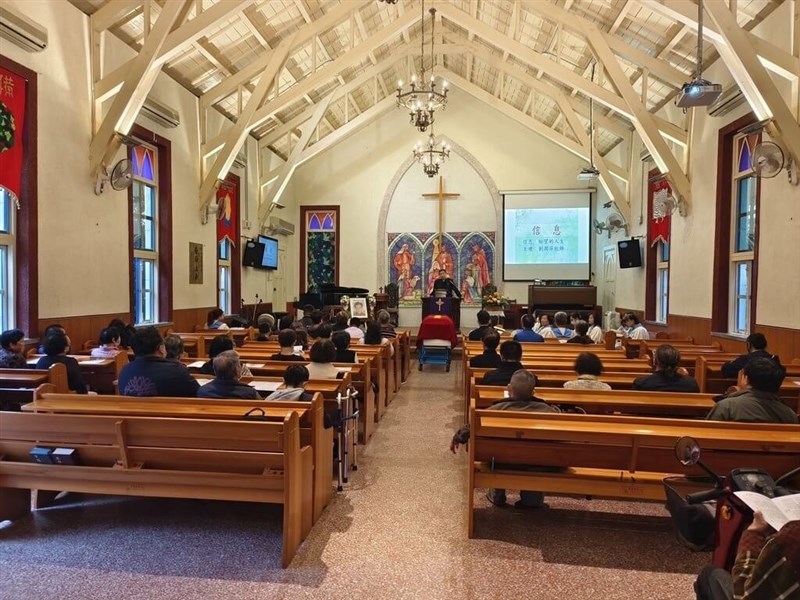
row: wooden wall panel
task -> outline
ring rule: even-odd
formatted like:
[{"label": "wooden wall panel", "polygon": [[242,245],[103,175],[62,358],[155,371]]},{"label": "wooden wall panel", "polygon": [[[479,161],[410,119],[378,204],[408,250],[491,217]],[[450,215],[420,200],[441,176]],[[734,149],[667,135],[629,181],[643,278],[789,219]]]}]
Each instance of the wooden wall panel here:
[{"label": "wooden wall panel", "polygon": [[32,332],[27,332],[29,336],[42,338],[46,328],[51,325],[58,324],[64,327],[70,339],[73,350],[80,350],[86,341],[97,341],[102,329],[106,328],[112,319],[118,318],[127,323],[130,317],[129,313],[112,313],[106,314],[38,319],[38,331]]},{"label": "wooden wall panel", "polygon": [[173,319],[172,330],[181,333],[189,333],[194,332],[196,327],[205,325],[208,312],[215,307],[204,307],[184,309],[175,309],[173,312]]}]

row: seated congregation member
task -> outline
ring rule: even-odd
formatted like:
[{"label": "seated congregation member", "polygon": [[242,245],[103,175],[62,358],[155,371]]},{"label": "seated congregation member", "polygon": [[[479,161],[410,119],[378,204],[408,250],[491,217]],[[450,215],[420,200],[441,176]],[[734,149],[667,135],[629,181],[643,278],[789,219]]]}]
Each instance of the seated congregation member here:
[{"label": "seated congregation member", "polygon": [[[531,412],[559,412],[558,408],[549,405],[535,396],[536,376],[523,368],[514,373],[507,386],[508,394],[508,399],[492,404],[490,410],[509,410]],[[547,506],[544,502],[544,495],[540,492],[520,491],[520,500],[515,503],[515,508],[524,509],[546,508]],[[468,443],[470,435],[470,428],[467,424],[455,434],[451,442],[450,451],[455,453],[460,445]],[[506,489],[489,489],[486,496],[493,505],[500,507],[506,505]],[[496,468],[520,469],[520,465],[509,465],[505,467],[496,464]]]},{"label": "seated congregation member", "polygon": [[602,320],[598,312],[597,311],[588,313],[587,322],[589,326],[587,334],[592,339],[594,343],[599,344],[604,342],[604,333],[601,326]]},{"label": "seated congregation member", "polygon": [[338,311],[335,315],[333,320],[332,327],[332,332],[342,331],[348,328],[349,325],[348,320],[349,320],[348,315],[345,311]]},{"label": "seated congregation member", "polygon": [[784,369],[768,358],[756,357],[747,362],[743,370],[739,372],[738,390],[717,403],[706,418],[710,420],[760,423],[779,423],[794,424],[798,423],[798,415],[778,398],[778,393],[785,377]]},{"label": "seated congregation member", "polygon": [[316,339],[319,337],[317,333],[317,329],[322,325],[323,320],[323,316],[322,312],[318,310],[314,310],[310,316],[311,321],[311,325],[306,325],[306,329],[308,333],[309,339]]},{"label": "seated congregation member", "polygon": [[622,325],[618,331],[625,333],[629,338],[637,340],[649,340],[649,333],[639,320],[637,316],[633,313],[625,313],[622,318]]},{"label": "seated congregation member", "polygon": [[263,342],[270,341],[271,335],[271,329],[269,323],[263,322],[258,324],[258,328],[259,332],[258,336],[256,337],[256,341]]},{"label": "seated congregation member", "polygon": [[336,356],[336,349],[332,341],[328,339],[322,339],[314,342],[310,349],[309,354],[310,362],[307,366],[308,371],[311,379],[336,379],[340,377],[341,373],[333,364]]},{"label": "seated congregation member", "polygon": [[118,384],[121,395],[143,397],[157,396],[180,397],[195,397],[200,386],[183,364],[172,359],[167,359],[165,343],[156,327],[144,327],[139,329],[132,341],[132,347],[137,358],[125,366],[120,373]]},{"label": "seated congregation member", "polygon": [[218,308],[215,308],[208,312],[206,325],[208,330],[209,329],[226,330],[230,328],[222,319],[224,314],[222,310]]},{"label": "seated congregation member", "polygon": [[180,363],[181,359],[185,358],[187,353],[185,351],[183,340],[179,335],[173,334],[168,334],[164,339],[166,355],[166,359],[176,361]]},{"label": "seated congregation member", "polygon": [[800,526],[800,520],[795,519],[788,522],[777,532],[768,524],[760,511],[755,511],[751,525],[742,534],[738,542],[736,558],[731,571],[709,565],[701,571],[694,585],[697,600],[732,600],[736,599],[759,600],[800,600]]},{"label": "seated congregation member", "polygon": [[522,348],[519,342],[513,341],[505,341],[500,346],[501,363],[496,369],[487,373],[481,380],[481,385],[498,385],[507,386],[515,372],[523,368],[521,363],[522,353]]},{"label": "seated congregation member", "polygon": [[[214,375],[213,366],[213,359],[222,352],[235,349],[235,344],[233,339],[229,336],[224,334],[214,337],[209,345],[209,360],[199,369],[200,373],[211,375]],[[253,375],[245,364],[243,367],[243,376],[249,376]]]},{"label": "seated congregation member", "polygon": [[121,340],[119,331],[114,328],[106,328],[101,331],[99,338],[99,346],[92,349],[91,352],[91,356],[95,358],[114,358],[120,351],[119,345]]},{"label": "seated congregation member", "polygon": [[12,329],[3,332],[0,336],[0,368],[28,368],[26,360],[23,354],[24,346],[23,342],[25,335],[23,331],[19,329]]},{"label": "seated congregation member", "polygon": [[70,339],[64,332],[54,332],[44,342],[44,352],[46,356],[41,357],[34,368],[46,370],[54,364],[61,363],[65,365],[67,371],[68,385],[69,389],[80,394],[87,394],[88,390],[88,386],[84,381],[78,362],[74,358],[67,356],[70,349]]},{"label": "seated congregation member", "polygon": [[341,363],[357,363],[357,356],[355,351],[349,349],[351,339],[349,333],[346,331],[336,331],[331,334],[331,339],[336,349],[336,354],[334,362]]},{"label": "seated congregation member", "polygon": [[364,338],[364,330],[360,327],[362,327],[361,319],[357,317],[352,317],[349,322],[349,326],[345,330],[350,336],[351,340],[360,340]]},{"label": "seated congregation member", "polygon": [[568,389],[584,389],[607,390],[612,389],[610,385],[599,380],[603,370],[603,366],[601,360],[596,354],[589,352],[582,352],[577,356],[574,367],[577,377],[575,380],[567,381],[562,386]]},{"label": "seated congregation member", "polygon": [[280,348],[279,353],[273,354],[270,358],[270,360],[277,361],[305,361],[304,357],[294,353],[294,348],[297,341],[297,336],[295,331],[291,329],[284,329],[279,332],[278,337]]},{"label": "seated congregation member", "polygon": [[133,337],[137,330],[131,325],[126,325],[121,319],[117,318],[111,320],[108,325],[107,328],[117,329],[120,334],[120,340],[119,347],[126,350],[130,348]]},{"label": "seated congregation member", "polygon": [[500,336],[498,332],[490,330],[486,332],[482,340],[484,351],[479,355],[474,356],[470,358],[470,367],[477,368],[498,368],[503,360],[497,352],[497,348],[500,341]]},{"label": "seated congregation member", "polygon": [[534,320],[530,315],[523,315],[521,318],[521,323],[522,329],[515,334],[513,340],[520,342],[544,342],[543,336],[533,330]]},{"label": "seated congregation member", "polygon": [[589,326],[587,322],[582,320],[577,320],[574,325],[575,329],[575,336],[567,340],[567,343],[581,344],[586,345],[591,345],[595,343],[593,339],[588,334]]},{"label": "seated congregation member", "polygon": [[47,327],[44,332],[41,343],[37,350],[37,354],[45,354],[44,344],[47,339],[53,334],[60,333],[66,335],[65,329],[60,324],[54,324]]},{"label": "seated congregation member", "polygon": [[369,321],[367,324],[364,336],[360,341],[361,344],[370,345],[377,345],[388,346],[390,351],[390,356],[394,356],[394,348],[389,340],[383,337],[380,325],[374,321]]},{"label": "seated congregation member", "polygon": [[635,379],[632,385],[632,390],[649,391],[662,391],[699,393],[699,387],[696,380],[688,375],[686,369],[680,367],[681,354],[675,347],[665,344],[658,347],[654,356],[654,366],[655,370],[653,374]]},{"label": "seated congregation member", "polygon": [[761,333],[752,333],[747,337],[746,342],[747,353],[740,356],[734,360],[724,363],[721,368],[721,372],[724,377],[731,378],[736,378],[738,374],[747,364],[752,359],[760,357],[771,360],[779,366],[782,366],[779,357],[767,351],[767,338]]},{"label": "seated congregation member", "polygon": [[304,325],[299,321],[292,321],[290,328],[296,333],[296,345],[302,346],[304,350],[310,348],[310,342],[308,334],[306,329]]},{"label": "seated congregation member", "polygon": [[235,351],[229,350],[221,353],[213,359],[213,364],[215,379],[201,386],[196,394],[198,398],[218,398],[253,399],[260,400],[260,396],[254,387],[239,382],[242,376],[242,367],[239,356]]},{"label": "seated congregation member", "polygon": [[283,377],[284,387],[271,393],[265,400],[296,401],[311,401],[313,394],[305,392],[304,388],[310,377],[309,372],[305,365],[290,365],[286,370]]},{"label": "seated congregation member", "polygon": [[533,329],[534,332],[541,334],[543,329],[548,329],[551,325],[551,320],[549,314],[543,313],[537,316]]},{"label": "seated congregation member", "polygon": [[391,318],[390,314],[387,310],[381,309],[377,314],[377,321],[381,327],[382,337],[389,339],[396,338],[397,336],[395,329],[391,323]]},{"label": "seated congregation member", "polygon": [[545,338],[554,338],[567,340],[574,336],[574,331],[569,326],[569,320],[566,312],[560,311],[554,315],[554,323],[552,326],[540,329],[540,334]]},{"label": "seated congregation member", "polygon": [[472,330],[468,335],[468,339],[471,341],[480,341],[488,330],[492,330],[491,324],[491,316],[486,310],[480,310],[477,314],[478,328]]},{"label": "seated congregation member", "polygon": [[275,317],[268,313],[262,313],[257,319],[257,325],[259,328],[260,333],[262,325],[266,325],[266,330],[268,335],[272,332],[275,326]]},{"label": "seated congregation member", "polygon": [[314,309],[313,305],[307,304],[302,307],[303,316],[300,322],[307,328],[313,326],[313,321],[311,316],[315,309]]}]

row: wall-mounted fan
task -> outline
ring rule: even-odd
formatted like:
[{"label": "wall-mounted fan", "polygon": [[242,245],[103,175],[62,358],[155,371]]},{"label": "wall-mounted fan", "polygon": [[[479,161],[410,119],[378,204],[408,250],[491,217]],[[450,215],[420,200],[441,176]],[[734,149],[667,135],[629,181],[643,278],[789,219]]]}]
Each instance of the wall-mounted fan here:
[{"label": "wall-mounted fan", "polygon": [[765,178],[773,178],[777,176],[782,169],[786,168],[790,184],[797,185],[798,180],[797,171],[793,162],[791,156],[786,156],[779,145],[770,141],[764,141],[757,144],[753,151],[753,161],[754,169],[758,177]]},{"label": "wall-mounted fan", "polygon": [[126,189],[132,185],[132,168],[131,161],[127,159],[122,159],[115,164],[110,173],[104,165],[98,173],[95,186],[95,194],[99,195],[103,193],[105,189],[107,182],[114,190],[119,191]]},{"label": "wall-mounted fan", "polygon": [[618,213],[610,213],[604,221],[594,220],[594,230],[598,235],[605,231],[608,233],[608,237],[611,238],[611,233],[620,230],[624,230],[626,237],[628,234],[628,226],[623,217]]}]

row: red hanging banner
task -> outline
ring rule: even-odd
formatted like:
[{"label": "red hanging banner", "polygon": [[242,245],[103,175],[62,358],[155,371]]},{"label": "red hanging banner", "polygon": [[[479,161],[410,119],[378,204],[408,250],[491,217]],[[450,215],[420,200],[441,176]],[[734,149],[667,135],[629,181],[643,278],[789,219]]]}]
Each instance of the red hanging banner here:
[{"label": "red hanging banner", "polygon": [[669,184],[664,178],[650,178],[648,182],[651,209],[649,217],[649,241],[651,246],[655,245],[659,240],[669,244],[670,234],[672,191]]},{"label": "red hanging banner", "polygon": [[232,181],[226,179],[223,184],[218,189],[216,195],[216,200],[218,205],[217,222],[217,243],[227,238],[233,246],[236,247],[236,225],[238,217],[238,185]]},{"label": "red hanging banner", "polygon": [[22,170],[24,153],[23,140],[25,121],[26,91],[27,83],[24,78],[0,67],[0,185],[7,189],[18,202],[21,191]]}]

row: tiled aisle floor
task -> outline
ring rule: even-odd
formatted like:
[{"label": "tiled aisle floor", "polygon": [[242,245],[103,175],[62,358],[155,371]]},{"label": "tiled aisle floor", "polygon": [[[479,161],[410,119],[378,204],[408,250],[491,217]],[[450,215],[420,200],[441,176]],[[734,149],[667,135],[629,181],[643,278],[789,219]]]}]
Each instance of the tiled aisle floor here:
[{"label": "tiled aisle floor", "polygon": [[447,448],[453,431],[460,425],[460,401],[455,385],[458,362],[449,375],[434,366],[413,374],[395,399],[370,444],[360,455],[360,467],[345,493],[335,496],[288,570],[279,569],[280,509],[242,504],[143,499],[97,499],[46,510],[12,525],[0,526],[0,599],[5,600],[147,600],[329,598],[425,599],[514,598],[549,599],[692,599],[691,583],[709,555],[691,553],[674,542],[664,510],[656,505],[549,498],[550,510],[529,513],[491,507],[481,496],[476,515],[476,540],[465,539],[465,455],[452,456]]}]

